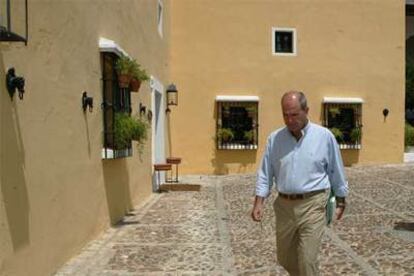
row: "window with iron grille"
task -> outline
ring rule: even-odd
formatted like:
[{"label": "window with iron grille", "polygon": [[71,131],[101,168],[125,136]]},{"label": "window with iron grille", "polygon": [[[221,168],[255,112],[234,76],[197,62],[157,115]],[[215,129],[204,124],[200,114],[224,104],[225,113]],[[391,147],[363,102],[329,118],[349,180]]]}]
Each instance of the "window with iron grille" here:
[{"label": "window with iron grille", "polygon": [[324,120],[323,122],[325,127],[329,128],[334,135],[341,149],[361,149],[362,126],[361,115],[362,107],[362,103],[324,103]]},{"label": "window with iron grille", "polygon": [[217,149],[257,149],[258,145],[258,102],[217,102],[217,124],[216,135]]},{"label": "window with iron grille", "polygon": [[115,122],[116,114],[127,113],[129,116],[131,112],[130,93],[129,88],[119,88],[118,84],[117,75],[115,69],[115,64],[118,58],[117,54],[106,52],[101,52],[101,58],[103,89],[103,104],[102,102],[104,127],[103,132],[103,146],[102,159],[108,159],[132,156],[132,142],[127,146],[117,144],[117,138],[115,134]]}]

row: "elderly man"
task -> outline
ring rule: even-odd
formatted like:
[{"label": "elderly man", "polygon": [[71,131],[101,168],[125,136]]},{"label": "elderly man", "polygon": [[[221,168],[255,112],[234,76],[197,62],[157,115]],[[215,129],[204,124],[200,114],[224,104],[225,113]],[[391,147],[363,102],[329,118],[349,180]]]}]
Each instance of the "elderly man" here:
[{"label": "elderly man", "polygon": [[334,137],[328,129],[312,123],[308,119],[308,109],[306,97],[302,92],[291,91],[284,94],[281,101],[284,121],[286,126],[275,131],[269,136],[261,165],[257,173],[256,195],[252,213],[253,221],[262,221],[264,201],[269,195],[274,181],[279,194],[274,203],[274,209],[276,217],[276,233],[278,262],[292,275],[319,275],[318,259],[324,228],[326,224],[325,208],[331,187],[336,195],[336,216],[338,220],[342,217],[345,207],[345,198],[348,192],[342,161],[338,145]]}]

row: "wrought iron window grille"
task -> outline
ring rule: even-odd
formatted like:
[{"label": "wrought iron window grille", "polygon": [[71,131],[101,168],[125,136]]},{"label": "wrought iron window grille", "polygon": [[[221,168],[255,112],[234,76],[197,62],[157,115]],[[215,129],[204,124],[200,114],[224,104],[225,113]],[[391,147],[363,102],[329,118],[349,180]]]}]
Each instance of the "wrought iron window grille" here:
[{"label": "wrought iron window grille", "polygon": [[216,138],[217,149],[222,150],[256,150],[258,147],[258,102],[217,102],[217,115]]},{"label": "wrought iron window grille", "polygon": [[359,103],[323,103],[323,125],[332,131],[339,145],[340,149],[361,149],[362,131],[362,105]]},{"label": "wrought iron window grille", "polygon": [[101,106],[103,110],[103,121],[104,125],[103,134],[103,146],[102,159],[113,159],[132,156],[132,142],[130,142],[128,146],[119,146],[117,142],[117,138],[115,134],[115,115],[118,113],[125,113],[130,114],[132,110],[131,107],[131,93],[129,88],[119,88],[116,71],[115,70],[115,63],[118,57],[118,56],[112,53],[104,52],[101,55],[103,91],[103,102]]}]

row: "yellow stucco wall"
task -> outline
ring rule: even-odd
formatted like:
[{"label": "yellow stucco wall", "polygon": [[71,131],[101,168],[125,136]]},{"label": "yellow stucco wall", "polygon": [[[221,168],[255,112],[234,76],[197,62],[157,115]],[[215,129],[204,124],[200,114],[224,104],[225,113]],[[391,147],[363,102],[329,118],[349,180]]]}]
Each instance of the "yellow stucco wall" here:
[{"label": "yellow stucco wall", "polygon": [[[345,164],[397,163],[402,161],[403,153],[405,15],[403,1],[363,1],[355,0],[338,2],[325,0],[303,1],[235,1],[181,0],[175,2],[172,8],[171,59],[171,78],[180,87],[179,106],[171,113],[171,126],[172,154],[183,158],[181,173],[220,173],[218,174],[256,171],[266,140],[271,131],[283,125],[280,109],[280,98],[284,91],[293,89],[302,90],[308,95],[311,121],[321,123],[321,105],[323,97],[359,97],[363,99],[363,128],[362,149],[358,151],[343,151]],[[215,95],[255,95],[260,97],[259,110],[259,149],[255,151],[219,151],[214,148],[215,123]],[[271,27],[282,27],[297,28],[297,57],[272,56],[271,43]],[[385,107],[391,111],[385,121],[381,112]]]},{"label": "yellow stucco wall", "polygon": [[[149,199],[152,193],[151,162],[151,133],[140,159],[136,146],[132,157],[115,160],[101,160],[103,123],[100,55],[98,42],[100,37],[113,40],[146,69],[148,73],[163,82],[168,81],[169,21],[169,1],[164,0],[164,39],[160,37],[157,30],[157,10],[158,0],[144,1],[77,1],[29,0],[29,41],[27,46],[21,43],[0,43],[0,159],[0,275],[49,275],[99,233],[121,219],[132,207]],[[19,100],[16,94],[12,102],[5,89],[5,75],[8,67],[15,67],[17,74],[26,77],[26,91],[23,102]],[[145,82],[139,93],[132,93],[133,114],[137,112],[139,102],[151,107],[150,84]],[[81,97],[83,90],[95,99],[93,112],[84,114],[81,108]]]}]

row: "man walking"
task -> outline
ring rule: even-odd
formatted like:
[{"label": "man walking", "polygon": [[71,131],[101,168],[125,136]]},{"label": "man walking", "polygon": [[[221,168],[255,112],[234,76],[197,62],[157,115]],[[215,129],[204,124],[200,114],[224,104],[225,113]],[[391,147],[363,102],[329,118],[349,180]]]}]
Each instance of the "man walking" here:
[{"label": "man walking", "polygon": [[308,109],[306,97],[302,92],[291,91],[284,94],[281,101],[284,121],[286,126],[275,131],[269,136],[261,165],[257,173],[256,195],[252,213],[253,221],[261,221],[263,214],[264,199],[269,196],[274,181],[279,194],[274,203],[274,209],[276,217],[276,233],[278,262],[292,275],[319,275],[318,263],[317,259],[319,254],[324,228],[326,224],[325,208],[331,187],[336,197],[336,218],[341,220],[345,207],[345,198],[348,193],[348,187],[345,177],[342,160],[337,142],[329,130],[313,123],[308,120]]}]

